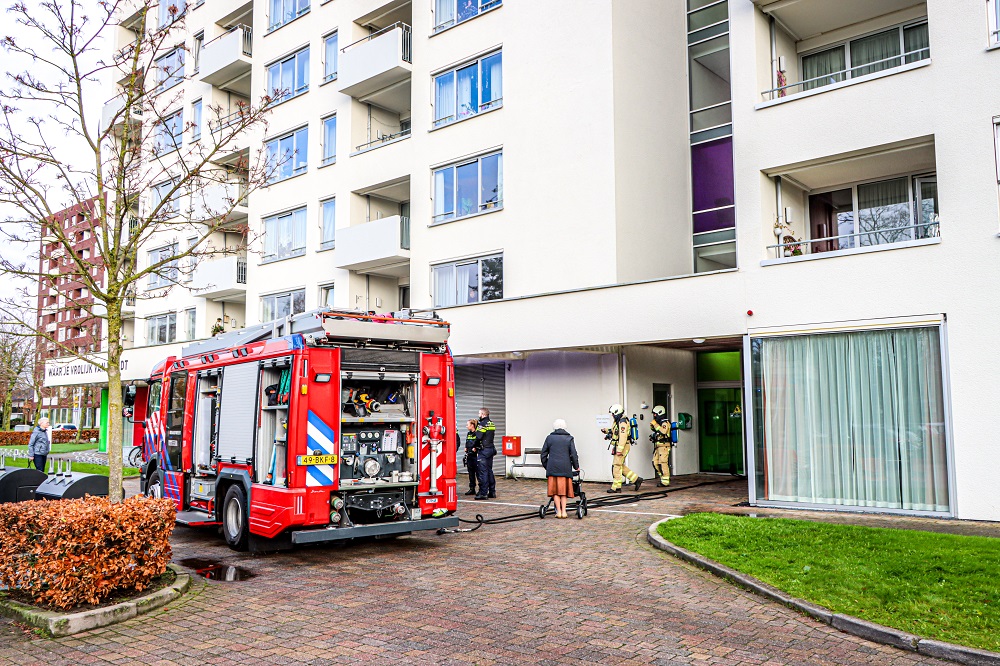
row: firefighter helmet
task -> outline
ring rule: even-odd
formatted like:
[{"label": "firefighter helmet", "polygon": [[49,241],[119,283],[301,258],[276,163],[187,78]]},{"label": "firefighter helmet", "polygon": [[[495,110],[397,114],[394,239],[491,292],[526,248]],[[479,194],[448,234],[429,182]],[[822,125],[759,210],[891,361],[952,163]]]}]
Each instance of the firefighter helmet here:
[{"label": "firefighter helmet", "polygon": [[655,405],[652,410],[652,413],[657,416],[661,416],[665,415],[666,411],[664,407],[660,405]]},{"label": "firefighter helmet", "polygon": [[616,417],[621,417],[624,413],[624,407],[620,404],[617,403],[612,405],[609,409],[609,413]]}]

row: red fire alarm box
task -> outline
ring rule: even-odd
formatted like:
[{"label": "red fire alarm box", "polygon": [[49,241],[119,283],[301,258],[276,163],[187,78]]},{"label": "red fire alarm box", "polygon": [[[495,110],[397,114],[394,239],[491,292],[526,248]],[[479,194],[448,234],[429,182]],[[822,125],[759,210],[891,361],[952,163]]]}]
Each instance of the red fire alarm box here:
[{"label": "red fire alarm box", "polygon": [[502,451],[505,456],[521,456],[521,436],[503,436],[502,441]]}]

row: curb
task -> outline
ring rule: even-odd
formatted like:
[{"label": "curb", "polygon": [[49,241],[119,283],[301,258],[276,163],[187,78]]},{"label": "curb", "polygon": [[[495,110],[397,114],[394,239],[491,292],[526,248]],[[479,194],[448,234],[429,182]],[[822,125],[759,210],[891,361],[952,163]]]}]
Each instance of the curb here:
[{"label": "curb", "polygon": [[973,666],[1000,666],[1000,653],[992,652],[925,638],[850,616],[836,613],[828,609],[791,596],[784,592],[755,578],[675,545],[660,536],[657,529],[660,524],[675,518],[668,518],[652,524],[647,531],[647,540],[652,546],[761,596],[796,610],[839,630],[877,643],[884,644],[930,656]]},{"label": "curb", "polygon": [[25,623],[41,629],[54,638],[66,636],[124,621],[149,612],[178,598],[190,588],[191,576],[177,565],[170,563],[167,567],[176,574],[175,581],[170,585],[154,592],[133,600],[102,608],[72,613],[40,610],[33,606],[10,600],[0,599],[0,612]]}]

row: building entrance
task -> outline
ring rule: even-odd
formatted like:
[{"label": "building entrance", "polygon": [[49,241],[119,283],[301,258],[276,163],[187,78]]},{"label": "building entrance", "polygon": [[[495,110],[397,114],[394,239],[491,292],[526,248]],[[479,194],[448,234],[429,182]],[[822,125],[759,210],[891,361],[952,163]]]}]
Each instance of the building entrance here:
[{"label": "building entrance", "polygon": [[700,461],[701,472],[741,474],[745,473],[743,441],[742,356],[740,351],[698,353],[697,361],[698,383],[698,429]]}]

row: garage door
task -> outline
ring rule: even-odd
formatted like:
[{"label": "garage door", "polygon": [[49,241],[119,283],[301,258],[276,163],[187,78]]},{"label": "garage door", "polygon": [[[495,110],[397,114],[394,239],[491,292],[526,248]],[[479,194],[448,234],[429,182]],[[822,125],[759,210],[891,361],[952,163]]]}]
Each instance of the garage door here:
[{"label": "garage door", "polygon": [[505,459],[502,454],[501,438],[505,433],[505,363],[488,363],[473,365],[456,365],[456,409],[458,424],[458,430],[464,441],[466,430],[465,423],[470,419],[477,419],[479,408],[486,406],[490,411],[490,417],[496,427],[495,443],[498,453],[494,460],[494,473],[499,476],[505,473]]}]

